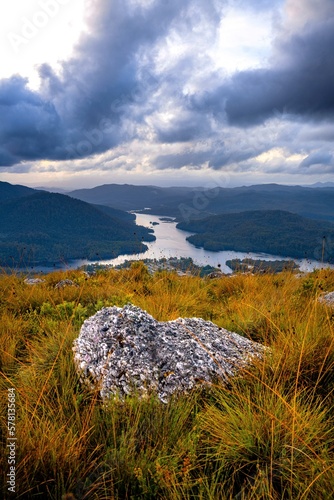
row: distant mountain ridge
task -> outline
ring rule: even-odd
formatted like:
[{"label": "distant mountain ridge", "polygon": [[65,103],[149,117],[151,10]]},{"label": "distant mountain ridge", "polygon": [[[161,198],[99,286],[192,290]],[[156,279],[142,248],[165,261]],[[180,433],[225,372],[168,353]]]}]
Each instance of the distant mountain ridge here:
[{"label": "distant mountain ridge", "polygon": [[82,189],[69,192],[68,195],[74,198],[80,199],[89,203],[103,204],[124,210],[142,210],[146,208],[159,206],[166,207],[173,206],[176,199],[181,201],[193,191],[193,188],[181,187],[174,187],[166,188],[155,186],[139,186],[126,184],[122,185],[118,184],[108,184],[88,189]]},{"label": "distant mountain ridge", "polygon": [[96,187],[91,189],[78,190],[67,193],[73,197],[90,203],[103,204],[125,210],[135,210],[142,211],[149,208],[148,213],[177,217],[178,221],[194,219],[221,213],[229,213],[253,210],[282,210],[297,214],[314,219],[334,221],[334,187],[326,187],[316,188],[297,186],[286,186],[275,184],[269,184],[227,188],[220,187],[208,189],[181,187],[183,188],[165,188],[153,186],[139,186],[111,184]]},{"label": "distant mountain ridge", "polygon": [[65,194],[65,195],[71,190],[57,187],[51,187],[40,186],[33,188],[40,191],[45,191],[54,193]]},{"label": "distant mountain ridge", "polygon": [[334,182],[319,182],[312,184],[304,187],[321,188],[325,188],[327,187],[334,188]]}]

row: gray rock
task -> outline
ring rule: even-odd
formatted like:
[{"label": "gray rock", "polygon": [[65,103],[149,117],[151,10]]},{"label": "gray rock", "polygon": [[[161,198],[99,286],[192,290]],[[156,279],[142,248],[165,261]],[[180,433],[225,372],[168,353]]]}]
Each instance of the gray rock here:
[{"label": "gray rock", "polygon": [[25,284],[29,285],[33,285],[43,283],[45,280],[37,278],[27,278],[24,280]]},{"label": "gray rock", "polygon": [[222,272],[220,271],[216,271],[209,273],[207,276],[207,278],[211,279],[222,278],[224,276]]},{"label": "gray rock", "polygon": [[319,299],[319,301],[326,304],[326,305],[334,307],[334,292],[330,292],[326,294],[321,296]]},{"label": "gray rock", "polygon": [[218,327],[211,322],[196,318],[182,318],[167,322],[158,322],[144,310],[127,304],[124,308],[113,307],[103,308],[84,322],[78,338],[73,342],[74,360],[82,381],[92,388],[98,388],[103,399],[117,394],[120,398],[135,393],[142,397],[155,391],[162,402],[167,402],[172,394],[188,392],[196,386],[209,385],[218,381],[226,382],[242,368],[248,365],[254,357],[261,357],[266,348],[237,334]]},{"label": "gray rock", "polygon": [[67,279],[63,280],[62,280],[55,285],[55,289],[58,289],[63,288],[67,286],[73,286],[78,287],[78,284],[77,284],[71,280]]}]

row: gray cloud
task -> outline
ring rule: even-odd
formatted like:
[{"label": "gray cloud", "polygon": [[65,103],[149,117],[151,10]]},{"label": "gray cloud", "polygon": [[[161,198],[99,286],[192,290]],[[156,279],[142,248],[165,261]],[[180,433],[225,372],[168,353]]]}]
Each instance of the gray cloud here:
[{"label": "gray cloud", "polygon": [[204,94],[202,98],[194,97],[194,107],[202,112],[206,109],[221,119],[225,116],[232,125],[243,126],[250,126],[261,123],[267,119],[280,113],[284,114],[301,115],[315,119],[334,118],[334,17],[312,24],[307,24],[301,33],[295,34],[287,40],[280,40],[277,44],[277,49],[281,56],[281,67],[275,67],[243,71],[235,74],[212,93]]},{"label": "gray cloud", "polygon": [[262,11],[271,10],[280,6],[284,3],[284,0],[230,0],[230,5],[234,7],[250,9],[250,10],[254,10],[257,12]]},{"label": "gray cloud", "polygon": [[[27,160],[50,159],[61,160],[81,158],[104,151],[132,138],[129,129],[124,129],[122,120],[133,112],[132,106],[145,105],[160,83],[154,73],[153,51],[155,44],[179,23],[179,28],[191,30],[193,25],[198,22],[199,16],[208,22],[217,16],[211,0],[184,1],[181,6],[177,0],[165,2],[154,2],[147,8],[120,0],[95,0],[90,3],[90,34],[84,36],[78,45],[75,57],[62,64],[61,74],[57,75],[47,63],[40,67],[39,72],[42,82],[40,92],[32,92],[27,85],[27,81],[17,76],[0,82],[0,111],[2,119],[0,129],[0,166],[8,166]],[[190,130],[186,135],[188,140],[193,135]]]},{"label": "gray cloud", "polygon": [[186,167],[193,169],[197,169],[201,168],[202,164],[209,160],[208,159],[210,154],[208,151],[193,152],[195,151],[185,151],[178,154],[174,154],[160,155],[154,159],[154,165],[158,170],[171,169],[176,169]]},{"label": "gray cloud", "polygon": [[[294,15],[287,26],[279,28],[269,67],[236,72],[230,77],[214,65],[208,54],[215,42],[221,19],[230,7],[263,12],[272,9],[275,14],[285,1],[290,10],[299,5],[298,0],[185,0],[153,1],[146,7],[127,0],[93,0],[88,3],[89,33],[82,36],[73,58],[61,64],[61,71],[57,74],[47,63],[40,67],[41,88],[38,92],[30,90],[26,80],[18,76],[0,81],[0,166],[15,166],[16,171],[27,171],[35,160],[69,160],[66,168],[77,172],[90,170],[92,164],[104,171],[124,165],[124,169],[134,170],[138,164],[158,170],[187,168],[196,171],[204,165],[213,170],[280,172],[306,172],[312,175],[318,169],[332,168],[334,154],[329,143],[333,140],[334,92],[334,17],[329,14],[331,1],[321,0],[315,17],[311,0],[305,0],[305,19]],[[282,152],[256,162],[258,156],[275,148]],[[122,153],[108,161],[108,150],[118,151],[118,146]],[[142,147],[142,159],[139,149],[127,147],[134,141]],[[95,165],[91,156],[97,153],[101,154]],[[298,158],[285,163],[285,159],[297,154]],[[178,52],[168,52],[173,43]],[[122,159],[128,154],[128,163]]]},{"label": "gray cloud", "polygon": [[334,166],[334,155],[326,151],[318,151],[313,153],[309,155],[301,162],[300,167],[309,167],[315,165],[330,165]]},{"label": "gray cloud", "polygon": [[0,129],[1,146],[0,165],[12,165],[22,160],[38,159],[48,156],[52,158],[59,143],[62,141],[63,135],[61,120],[52,102],[44,100],[40,95],[32,91],[27,88],[27,81],[19,76],[14,76],[11,78],[0,81],[0,112],[1,116]]},{"label": "gray cloud", "polygon": [[155,123],[155,128],[157,135],[158,142],[170,143],[187,142],[200,139],[198,138],[210,137],[212,133],[210,121],[206,116],[201,116],[193,112],[188,112],[185,108],[181,115],[176,117],[166,124],[162,123]]}]

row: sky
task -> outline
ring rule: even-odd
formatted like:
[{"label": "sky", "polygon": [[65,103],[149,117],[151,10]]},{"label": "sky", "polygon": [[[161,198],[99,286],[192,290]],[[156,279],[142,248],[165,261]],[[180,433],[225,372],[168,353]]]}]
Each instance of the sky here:
[{"label": "sky", "polygon": [[229,187],[264,183],[299,184],[334,181],[334,0],[24,0],[0,2],[0,180],[23,185],[58,187],[73,189],[111,183]]}]

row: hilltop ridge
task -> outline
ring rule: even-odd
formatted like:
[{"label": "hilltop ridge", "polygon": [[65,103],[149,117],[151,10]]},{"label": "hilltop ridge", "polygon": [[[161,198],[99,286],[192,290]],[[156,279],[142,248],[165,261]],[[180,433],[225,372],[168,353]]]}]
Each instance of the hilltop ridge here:
[{"label": "hilltop ridge", "polygon": [[229,213],[253,210],[282,210],[315,219],[334,221],[334,187],[320,187],[288,186],[276,184],[265,184],[237,187],[223,187],[217,186],[213,188],[195,187],[168,187],[108,184],[88,189],[82,189],[69,192],[68,195],[90,203],[102,204],[126,210],[146,211],[151,214],[173,216],[182,221],[185,217],[196,218],[223,213]]},{"label": "hilltop ridge", "polygon": [[0,203],[0,257],[1,265],[31,265],[43,262],[56,262],[71,259],[111,258],[123,253],[139,253],[145,251],[148,247],[142,242],[155,240],[152,230],[136,225],[132,215],[106,207],[100,208],[64,195],[45,192],[29,192],[29,196],[16,197]]}]

